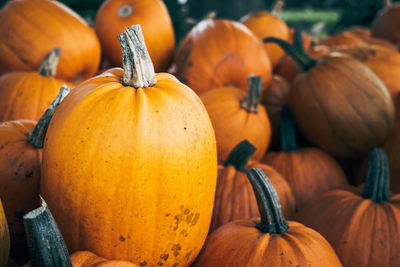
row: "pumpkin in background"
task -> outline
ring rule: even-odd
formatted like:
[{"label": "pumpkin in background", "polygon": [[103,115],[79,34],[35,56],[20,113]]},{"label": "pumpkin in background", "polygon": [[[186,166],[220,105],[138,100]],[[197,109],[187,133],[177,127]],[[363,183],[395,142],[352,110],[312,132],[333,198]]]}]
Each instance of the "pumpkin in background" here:
[{"label": "pumpkin in background", "polygon": [[53,78],[55,77],[60,52],[60,48],[55,48],[46,56],[37,72],[23,72],[19,71],[6,73],[0,76],[0,121],[5,121],[22,119],[33,120],[39,120],[40,118],[52,102],[56,97],[62,85],[67,84],[72,87],[72,85],[64,81]]},{"label": "pumpkin in background", "polygon": [[256,197],[261,219],[257,218],[249,220],[238,220],[224,225],[209,235],[203,248],[193,267],[202,267],[249,266],[256,267],[297,266],[313,266],[336,267],[342,266],[334,251],[327,241],[319,234],[315,231],[295,221],[286,221],[282,212],[277,194],[272,185],[261,169],[253,169],[246,172],[248,176]]},{"label": "pumpkin in background", "polygon": [[173,57],[175,42],[174,35],[174,31],[169,13],[163,1],[159,0],[106,0],[99,9],[96,17],[95,28],[101,44],[103,53],[108,60],[115,66],[122,66],[122,59],[121,48],[117,36],[124,30],[131,25],[136,24],[140,24],[142,28],[144,37],[146,41],[146,45],[152,60],[156,72],[166,71],[171,63]]},{"label": "pumpkin in background", "polygon": [[9,1],[0,11],[0,51],[0,74],[11,71],[36,71],[47,53],[55,47],[59,47],[62,52],[57,71],[57,78],[69,81],[74,81],[88,78],[95,74],[98,68],[100,61],[100,44],[95,33],[86,22],[83,18],[63,4],[57,1],[43,0],[21,0],[17,1]]},{"label": "pumpkin in background", "polygon": [[300,206],[308,201],[315,196],[323,192],[339,187],[347,185],[347,180],[343,171],[337,162],[330,156],[322,150],[315,148],[301,148],[297,145],[293,119],[290,111],[286,105],[281,114],[281,147],[282,151],[271,152],[267,152],[262,161],[262,162],[271,166],[281,173],[291,187],[296,199],[297,205]]},{"label": "pumpkin in background", "polygon": [[367,45],[367,44],[363,39],[356,35],[350,32],[346,31],[333,35],[328,36],[317,43],[320,45],[325,45],[331,48],[349,47],[363,45]]},{"label": "pumpkin in background", "polygon": [[385,0],[385,6],[374,21],[371,28],[372,36],[383,39],[389,41],[394,44],[400,49],[400,3],[395,3],[393,4],[391,0]]},{"label": "pumpkin in background", "polygon": [[260,75],[262,79],[263,88],[266,88],[271,78],[272,67],[269,59],[263,48],[262,44],[253,34],[249,29],[242,24],[234,21],[222,19],[207,19],[202,21],[192,28],[180,45],[175,58],[177,78],[193,89],[197,94],[214,88],[228,85],[237,87],[245,91],[248,87],[247,77],[249,74],[256,75]]},{"label": "pumpkin in background", "polygon": [[257,203],[251,185],[248,180],[246,174],[247,169],[259,168],[267,175],[278,194],[283,212],[286,218],[291,218],[295,211],[295,199],[291,189],[287,182],[278,172],[271,167],[256,161],[249,161],[251,156],[257,149],[246,140],[244,140],[235,147],[224,164],[218,166],[218,173],[216,193],[214,203],[213,217],[211,221],[210,232],[212,232],[220,226],[231,221],[241,219],[250,219],[258,215]]},{"label": "pumpkin in background", "polygon": [[11,257],[22,265],[28,259],[26,243],[26,239],[22,223],[21,216],[39,205],[39,183],[41,172],[41,160],[44,137],[49,122],[51,117],[58,105],[69,91],[68,87],[62,87],[60,93],[53,103],[38,123],[30,120],[17,120],[4,122],[0,123],[0,198],[2,199],[11,237]]},{"label": "pumpkin in background", "polygon": [[1,200],[0,201],[0,267],[5,267],[7,263],[9,258],[10,244],[10,239],[7,222],[3,208]]},{"label": "pumpkin in background", "polygon": [[251,159],[257,160],[261,159],[268,147],[270,140],[271,132],[270,123],[264,107],[259,104],[261,89],[261,76],[249,76],[249,87],[247,93],[240,89],[232,86],[218,87],[200,94],[200,97],[204,104],[207,110],[213,125],[217,142],[217,148],[218,162],[222,163],[225,162],[229,154],[237,144],[243,140],[247,140],[257,148]]},{"label": "pumpkin in background", "polygon": [[286,42],[275,38],[266,38],[271,42],[280,44],[296,61],[302,67],[303,71],[295,80],[289,94],[289,105],[301,130],[308,140],[333,155],[344,158],[354,158],[361,157],[374,147],[382,145],[389,134],[394,121],[394,105],[387,88],[379,78],[364,64],[353,58],[340,53],[330,53],[318,61],[311,58],[301,51],[296,50],[293,46]]},{"label": "pumpkin in background", "polygon": [[348,32],[358,37],[363,40],[364,40],[371,37],[371,30],[369,28],[361,26],[353,26],[345,30],[345,32]]},{"label": "pumpkin in background", "polygon": [[389,196],[389,170],[386,155],[383,149],[374,149],[370,154],[369,164],[366,182],[362,193],[358,188],[340,189],[333,190],[322,194],[311,201],[300,210],[297,217],[299,221],[321,233],[330,243],[335,250],[344,267],[361,266],[397,266],[400,261],[400,244],[399,240],[400,232],[400,194]]},{"label": "pumpkin in background", "polygon": [[139,265],[190,265],[200,251],[209,229],[216,185],[217,163],[215,134],[206,110],[197,95],[173,76],[166,73],[155,74],[151,61],[146,49],[139,25],[134,25],[119,36],[124,56],[124,69],[115,68],[78,85],[58,108],[48,128],[43,153],[41,192],[53,213],[70,251],[87,250],[107,259],[127,260]]},{"label": "pumpkin in background", "polygon": [[107,259],[98,256],[88,251],[79,251],[72,254],[71,257],[72,266],[75,267],[136,267],[138,266],[130,262],[124,261],[107,260]]}]

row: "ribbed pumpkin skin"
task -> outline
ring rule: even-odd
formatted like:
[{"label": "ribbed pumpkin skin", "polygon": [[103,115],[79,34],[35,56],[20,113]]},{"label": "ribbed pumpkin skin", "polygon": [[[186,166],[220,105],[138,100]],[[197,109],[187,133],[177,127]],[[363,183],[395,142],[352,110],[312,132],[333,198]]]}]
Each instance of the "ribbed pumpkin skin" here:
[{"label": "ribbed pumpkin skin", "polygon": [[289,95],[289,105],[301,130],[311,142],[321,147],[329,153],[343,158],[360,157],[373,148],[382,145],[390,132],[394,119],[394,107],[393,102],[387,89],[380,79],[366,66],[353,58],[339,54],[332,53],[322,59],[313,67],[297,76]]},{"label": "ribbed pumpkin skin", "polygon": [[98,256],[88,251],[80,251],[73,253],[71,256],[71,262],[73,266],[74,267],[136,267],[138,266],[134,264],[129,262],[123,261],[114,261],[112,260],[110,261],[104,258]]},{"label": "ribbed pumpkin skin", "polygon": [[269,59],[263,48],[262,44],[247,27],[240,23],[228,20],[215,20],[207,19],[199,23],[192,29],[181,43],[177,52],[176,59],[176,74],[178,79],[186,84],[190,87],[197,93],[203,92],[216,87],[229,85],[233,85],[246,91],[248,87],[247,75],[262,76],[263,89],[265,88],[271,79],[271,64]]},{"label": "ribbed pumpkin skin", "polygon": [[10,243],[10,239],[7,225],[7,221],[4,213],[2,203],[0,199],[0,267],[2,267],[6,266],[9,256]]},{"label": "ribbed pumpkin skin", "polygon": [[201,253],[193,266],[198,267],[206,266],[209,267],[223,267],[227,266],[248,267],[259,267],[298,266],[338,267],[342,266],[329,243],[317,232],[294,221],[288,221],[289,229],[287,233],[283,233],[282,235],[263,233],[255,227],[259,220],[255,219],[249,221],[237,221],[229,223],[215,231],[208,237]]},{"label": "ribbed pumpkin skin", "polygon": [[[107,0],[101,6],[97,14],[95,26],[102,47],[103,53],[110,62],[116,66],[122,66],[122,59],[121,48],[117,36],[128,27],[135,24],[140,24],[142,29],[147,48],[152,60],[156,72],[166,71],[172,61],[175,43],[173,26],[168,11],[163,1],[159,0]],[[125,16],[120,16],[118,12],[125,5],[130,5],[133,10],[132,14]]]},{"label": "ribbed pumpkin skin", "polygon": [[377,17],[371,27],[372,36],[390,41],[391,42],[399,47],[400,43],[400,4],[395,3],[390,7],[388,7],[382,10]]},{"label": "ribbed pumpkin skin", "polygon": [[[250,219],[259,215],[257,204],[251,184],[249,182],[245,172],[238,171],[232,166],[225,167],[219,164],[218,169],[218,173],[217,184],[213,215],[210,228],[210,233],[223,224],[236,220],[245,219]],[[285,218],[291,218],[294,214],[296,207],[295,199],[291,188],[284,178],[276,170],[269,166],[255,161],[251,161],[246,169],[261,168],[268,177],[277,193]]]},{"label": "ribbed pumpkin skin", "polygon": [[44,0],[22,0],[18,1],[10,1],[0,10],[0,74],[11,71],[27,71],[32,70],[36,71],[47,53],[56,47],[61,48],[61,54],[56,77],[64,80],[71,81],[82,78],[88,78],[95,74],[100,62],[100,44],[95,33],[86,22],[73,11],[61,3],[56,1]]},{"label": "ribbed pumpkin skin", "polygon": [[154,87],[142,88],[125,87],[120,82],[123,72],[119,67],[79,84],[61,103],[50,123],[44,146],[41,192],[57,222],[70,251],[88,250],[102,257],[118,260],[128,260],[136,264],[154,266],[159,263],[170,266],[176,263],[186,266],[192,262],[200,250],[207,235],[212,214],[217,172],[216,143],[212,126],[206,111],[199,98],[189,89],[171,75],[164,73],[156,74],[157,83]]},{"label": "ribbed pumpkin skin", "polygon": [[257,148],[252,157],[253,161],[261,159],[268,147],[270,140],[271,132],[270,123],[264,107],[258,104],[258,113],[250,113],[240,107],[240,101],[245,97],[246,92],[235,87],[223,87],[215,88],[199,95],[207,110],[213,125],[217,140],[218,160],[221,163],[225,161],[233,148],[243,140],[247,140]]},{"label": "ribbed pumpkin skin", "polygon": [[34,120],[38,121],[43,114],[58,94],[60,89],[63,84],[73,87],[73,85],[61,80],[56,79],[50,76],[43,76],[36,72],[10,72],[0,76],[0,121],[5,121],[23,119]]},{"label": "ribbed pumpkin skin", "polygon": [[367,45],[367,43],[362,39],[356,35],[350,32],[342,32],[340,33],[335,35],[329,36],[319,41],[319,45],[325,45],[331,48],[349,47],[361,45]]},{"label": "ribbed pumpkin skin", "polygon": [[390,202],[375,203],[368,199],[362,198],[359,193],[352,192],[344,190],[333,190],[320,195],[314,199],[299,212],[296,217],[299,221],[321,233],[330,243],[335,250],[343,265],[348,267],[357,266],[398,266],[400,259],[400,244],[399,240],[400,232],[400,195],[396,195],[392,196]]},{"label": "ribbed pumpkin skin", "polygon": [[298,206],[300,206],[319,194],[327,191],[331,189],[347,185],[347,180],[343,171],[337,162],[331,157],[320,149],[312,148],[304,148],[299,151],[290,151],[268,152],[262,160],[262,162],[268,164],[281,173],[291,187],[297,201]]},{"label": "ribbed pumpkin skin", "polygon": [[2,200],[9,227],[11,239],[11,253],[16,260],[26,259],[27,255],[26,239],[21,217],[26,213],[38,207],[39,205],[39,188],[41,157],[42,149],[37,149],[27,141],[27,133],[32,130],[36,124],[36,121],[22,120],[17,121],[11,121],[0,123],[0,199]]}]

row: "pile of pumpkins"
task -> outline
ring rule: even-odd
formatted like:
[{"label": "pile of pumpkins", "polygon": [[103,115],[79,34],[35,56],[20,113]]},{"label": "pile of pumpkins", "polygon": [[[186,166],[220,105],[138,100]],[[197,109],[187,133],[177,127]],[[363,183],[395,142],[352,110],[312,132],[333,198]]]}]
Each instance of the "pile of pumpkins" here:
[{"label": "pile of pumpkins", "polygon": [[371,28],[354,27],[318,41],[297,29],[291,29],[279,18],[280,0],[272,12],[260,11],[246,15],[239,21],[207,18],[197,23],[175,50],[174,32],[169,14],[162,0],[106,0],[98,11],[93,29],[76,13],[60,2],[47,0],[10,0],[0,12],[0,267],[29,266],[239,266],[400,266],[400,6],[385,0],[386,6],[378,14]]}]

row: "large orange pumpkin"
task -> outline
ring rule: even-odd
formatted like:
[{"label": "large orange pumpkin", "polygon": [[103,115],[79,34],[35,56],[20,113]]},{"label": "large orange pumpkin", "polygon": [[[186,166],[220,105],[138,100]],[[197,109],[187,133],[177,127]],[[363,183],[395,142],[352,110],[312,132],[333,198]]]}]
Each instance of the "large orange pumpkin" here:
[{"label": "large orange pumpkin", "polygon": [[330,243],[335,250],[344,267],[363,266],[398,266],[400,259],[400,244],[399,240],[400,232],[400,194],[389,196],[389,170],[386,156],[383,149],[374,149],[370,154],[370,159],[366,183],[362,192],[355,188],[344,190],[337,189],[322,194],[311,201],[300,210],[297,217],[299,221],[321,233]]},{"label": "large orange pumpkin", "polygon": [[7,222],[3,208],[1,200],[0,201],[0,267],[2,267],[6,266],[9,257],[10,243],[9,231],[8,230]]},{"label": "large orange pumpkin", "polygon": [[147,47],[153,63],[156,72],[166,71],[172,61],[175,43],[173,26],[167,9],[163,1],[159,0],[106,0],[101,6],[96,17],[95,27],[101,43],[103,53],[108,60],[115,66],[122,66],[122,57],[120,45],[117,36],[127,27],[134,24],[140,24],[142,28]]},{"label": "large orange pumpkin", "polygon": [[371,28],[372,36],[390,41],[394,44],[400,49],[400,4],[398,3],[393,4],[391,0],[385,0],[385,5],[384,9],[379,12],[378,16],[374,21]]},{"label": "large orange pumpkin", "polygon": [[240,23],[223,19],[206,19],[195,25],[181,43],[177,52],[175,61],[177,78],[186,84],[198,93],[217,87],[232,85],[244,90],[248,89],[247,75],[260,75],[262,79],[263,88],[265,88],[271,79],[271,64],[269,59],[263,48],[262,44],[247,27]]},{"label": "large orange pumpkin", "polygon": [[50,124],[44,145],[41,186],[41,192],[49,205],[71,252],[79,250],[88,250],[102,257],[118,260],[128,260],[138,265],[190,265],[199,252],[207,235],[212,214],[217,172],[216,140],[211,122],[201,101],[194,92],[171,75],[166,73],[155,74],[139,26],[135,25],[120,35],[125,69],[115,68],[78,85],[58,108]]},{"label": "large orange pumpkin", "polygon": [[126,261],[122,261],[108,260],[104,258],[98,256],[88,251],[80,251],[73,253],[71,256],[71,262],[73,267],[136,267],[138,266],[134,264]]},{"label": "large orange pumpkin", "polygon": [[200,97],[204,104],[210,117],[215,131],[217,143],[217,149],[218,161],[221,163],[225,162],[229,154],[237,144],[243,140],[247,140],[254,145],[257,149],[251,159],[257,160],[261,159],[268,147],[270,140],[271,132],[270,123],[264,107],[259,104],[261,87],[261,78],[258,76],[249,76],[249,88],[247,93],[240,89],[230,86],[222,87],[218,87],[200,94]]},{"label": "large orange pumpkin", "polygon": [[238,220],[227,224],[219,228],[208,237],[201,253],[193,266],[196,267],[221,267],[240,266],[265,267],[288,266],[313,266],[336,267],[342,266],[334,251],[327,241],[319,234],[315,231],[295,221],[286,221],[283,215],[277,195],[272,185],[261,169],[253,169],[247,172],[256,197],[261,218],[246,220]]},{"label": "large orange pumpkin", "polygon": [[0,11],[0,74],[11,71],[36,71],[44,58],[54,47],[59,47],[62,52],[57,73],[57,78],[69,81],[78,80],[91,77],[97,71],[100,61],[100,44],[95,33],[85,21],[76,13],[58,1],[42,0],[20,0],[18,1],[9,1]]}]

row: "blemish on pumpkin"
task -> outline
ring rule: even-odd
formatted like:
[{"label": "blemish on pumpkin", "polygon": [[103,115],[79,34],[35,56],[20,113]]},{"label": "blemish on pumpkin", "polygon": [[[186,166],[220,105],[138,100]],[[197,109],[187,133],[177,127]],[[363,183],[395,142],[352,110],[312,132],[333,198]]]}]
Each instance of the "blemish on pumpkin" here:
[{"label": "blemish on pumpkin", "polygon": [[190,210],[189,209],[185,209],[184,212],[185,216],[186,215],[190,213]]},{"label": "blemish on pumpkin", "polygon": [[167,218],[170,214],[171,213],[166,213]]},{"label": "blemish on pumpkin", "polygon": [[188,260],[192,252],[192,250],[188,252],[185,256],[186,259]]},{"label": "blemish on pumpkin", "polygon": [[120,241],[123,242],[127,239],[125,237],[121,235],[119,238]]},{"label": "blemish on pumpkin", "polygon": [[165,263],[160,262],[156,263],[161,266],[162,265]]},{"label": "blemish on pumpkin", "polygon": [[28,178],[32,177],[33,173],[33,171],[29,171],[31,172],[27,172],[25,175],[26,178]]},{"label": "blemish on pumpkin", "polygon": [[175,263],[171,266],[173,267],[177,267],[179,264],[180,263]]},{"label": "blemish on pumpkin", "polygon": [[189,235],[188,234],[187,229],[186,231],[185,229],[181,231],[180,234],[184,235],[185,237]]},{"label": "blemish on pumpkin", "polygon": [[193,216],[194,218],[194,214],[190,214],[186,217],[186,221],[185,219],[186,223],[190,224],[190,221],[191,223]]},{"label": "blemish on pumpkin", "polygon": [[144,261],[140,263],[140,266],[146,266],[148,264],[146,263],[148,262]]},{"label": "blemish on pumpkin", "polygon": [[198,222],[200,215],[201,214],[197,213],[194,215],[194,217],[192,221],[191,226],[197,225],[195,224]]},{"label": "blemish on pumpkin", "polygon": [[171,249],[172,250],[175,257],[177,257],[179,254],[181,249],[181,245],[179,244],[174,244]]},{"label": "blemish on pumpkin", "polygon": [[170,254],[162,254],[160,257],[161,259],[166,261],[168,259],[169,255]]}]

